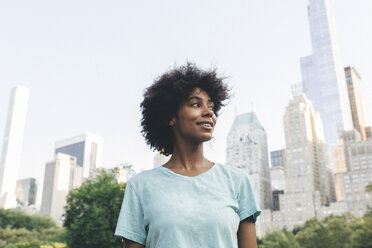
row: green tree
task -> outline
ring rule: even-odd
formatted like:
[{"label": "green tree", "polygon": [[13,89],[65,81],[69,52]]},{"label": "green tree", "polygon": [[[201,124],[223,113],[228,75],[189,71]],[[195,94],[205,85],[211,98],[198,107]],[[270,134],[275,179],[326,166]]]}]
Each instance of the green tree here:
[{"label": "green tree", "polygon": [[39,238],[39,240],[48,242],[65,243],[67,238],[66,231],[64,228],[47,228],[42,230],[41,230]]},{"label": "green tree", "polygon": [[89,179],[84,182],[81,187],[71,191],[67,198],[64,226],[67,230],[67,236],[69,247],[74,248],[99,248],[103,247],[107,248],[122,247],[122,242],[113,236],[115,229],[125,189],[125,184],[121,184],[117,183],[116,176],[118,169],[113,169],[109,171],[101,170],[95,179]]},{"label": "green tree", "polygon": [[295,237],[296,239],[302,247],[306,248],[321,247],[331,247],[331,243],[329,237],[329,232],[324,224],[314,217],[313,219],[307,220],[304,225],[303,229],[299,232],[297,233]]},{"label": "green tree", "polygon": [[322,222],[326,227],[330,244],[329,248],[346,248],[350,246],[352,230],[350,226],[350,221],[354,219],[351,215],[347,214],[339,216],[331,215],[325,218]]},{"label": "green tree", "polygon": [[57,244],[60,248],[62,244],[66,247],[66,244],[63,244],[66,240],[66,234],[64,229],[57,226],[55,222],[48,217],[37,215],[30,215],[22,211],[14,210],[8,210],[0,209],[0,248],[38,248],[42,245],[52,245]]},{"label": "green tree", "polygon": [[352,230],[354,231],[353,232],[351,238],[351,242],[352,248],[371,248],[372,246],[372,216],[368,215],[361,219],[360,219],[358,224],[353,226],[356,228]]},{"label": "green tree", "polygon": [[367,205],[367,210],[364,215],[365,219],[367,217],[371,217],[372,219],[372,207],[368,206]]},{"label": "green tree", "polygon": [[54,242],[50,243],[48,243],[37,241],[29,241],[25,242],[20,242],[13,244],[9,244],[5,245],[0,244],[0,248],[67,248],[67,245],[63,243]]},{"label": "green tree", "polygon": [[262,245],[259,245],[259,248],[300,248],[300,247],[299,243],[295,240],[294,236],[292,233],[285,230],[280,230],[270,233],[268,233],[262,240]]},{"label": "green tree", "polygon": [[11,244],[3,246],[0,246],[2,248],[40,248],[40,243],[37,241],[33,241],[29,242],[20,242],[15,244]]},{"label": "green tree", "polygon": [[0,228],[0,244],[1,242],[5,245],[16,244],[27,242],[36,242],[45,243],[52,242],[59,242],[61,243],[66,242],[65,231],[63,228],[50,228],[41,230],[41,232],[34,230],[31,231],[24,228],[16,229],[4,228],[6,229]]},{"label": "green tree", "polygon": [[17,229],[24,228],[28,230],[34,230],[41,231],[42,229],[49,228],[56,228],[57,226],[55,222],[50,218],[45,216],[37,215],[30,215],[22,211],[16,210],[10,210],[0,209],[0,228],[6,228],[8,227],[13,229]]},{"label": "green tree", "polygon": [[9,228],[3,229],[1,227],[0,232],[0,241],[3,241],[4,244],[13,244],[21,242],[33,241],[37,239],[39,235],[40,234],[36,231],[31,231],[24,228],[17,229],[13,229]]},{"label": "green tree", "polygon": [[365,187],[365,191],[368,192],[372,192],[372,184],[370,181]]},{"label": "green tree", "polygon": [[299,232],[302,230],[303,230],[303,226],[301,225],[302,226],[296,225],[292,230],[292,232],[294,236]]}]

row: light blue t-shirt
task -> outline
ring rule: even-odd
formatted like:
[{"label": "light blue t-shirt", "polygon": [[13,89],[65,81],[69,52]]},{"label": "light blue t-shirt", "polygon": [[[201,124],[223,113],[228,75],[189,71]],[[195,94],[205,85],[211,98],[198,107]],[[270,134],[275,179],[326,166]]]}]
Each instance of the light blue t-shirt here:
[{"label": "light blue t-shirt", "polygon": [[116,229],[115,236],[123,237],[144,245],[149,248],[238,248],[237,233],[240,221],[253,215],[255,220],[260,213],[260,209],[256,203],[248,176],[242,170],[226,165],[216,164],[207,171],[195,177],[190,177],[177,174],[165,167],[160,167],[139,173],[128,181]]}]

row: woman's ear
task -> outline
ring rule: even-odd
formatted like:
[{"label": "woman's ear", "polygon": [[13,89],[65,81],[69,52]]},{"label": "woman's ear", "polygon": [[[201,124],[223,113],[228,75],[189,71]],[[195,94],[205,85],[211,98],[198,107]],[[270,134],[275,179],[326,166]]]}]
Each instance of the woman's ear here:
[{"label": "woman's ear", "polygon": [[169,126],[173,127],[175,125],[175,121],[176,122],[174,117],[170,120],[169,125]]}]

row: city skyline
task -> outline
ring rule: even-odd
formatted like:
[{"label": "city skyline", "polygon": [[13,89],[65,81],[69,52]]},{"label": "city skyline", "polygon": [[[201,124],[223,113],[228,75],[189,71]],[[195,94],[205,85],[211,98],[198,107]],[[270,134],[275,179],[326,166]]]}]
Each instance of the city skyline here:
[{"label": "city skyline", "polygon": [[[155,17],[150,10],[145,9],[139,17],[135,17],[141,10],[139,2],[121,6],[115,11],[108,6],[101,9],[98,18],[94,13],[101,7],[98,2],[92,2],[87,9],[79,5],[76,10],[68,10],[68,5],[46,4],[41,15],[36,8],[25,3],[24,10],[8,2],[0,16],[0,30],[8,34],[9,40],[0,40],[0,51],[2,55],[0,61],[0,133],[5,129],[6,105],[9,99],[9,90],[19,81],[30,89],[30,108],[26,119],[25,141],[19,178],[34,177],[41,183],[45,163],[53,158],[55,142],[88,131],[101,135],[105,139],[103,159],[103,167],[111,167],[125,161],[133,164],[138,169],[152,168],[154,154],[150,151],[140,133],[139,125],[140,113],[139,106],[144,88],[149,86],[153,79],[175,64],[180,65],[188,60],[204,67],[216,66],[218,71],[230,77],[226,80],[233,89],[235,96],[222,112],[217,125],[214,142],[206,146],[207,157],[218,162],[224,162],[225,140],[237,107],[239,113],[250,112],[250,102],[257,104],[256,112],[267,132],[269,151],[284,148],[284,134],[282,122],[285,106],[290,99],[290,85],[301,81],[299,57],[311,53],[309,29],[306,11],[307,1],[277,3],[270,1],[252,4],[237,3],[226,5],[217,1],[212,7],[191,2],[187,5],[179,5],[164,1],[154,6],[155,13],[160,14],[164,6],[175,11],[180,7],[186,10],[180,16],[173,14],[150,23]],[[362,78],[361,85],[367,119],[367,125],[371,125],[371,110],[372,74],[368,69],[372,66],[371,52],[372,36],[368,29],[372,20],[369,14],[372,9],[372,4],[364,1],[355,1],[352,6],[345,0],[335,2],[336,25],[343,66],[354,66]],[[4,24],[21,15],[25,15],[7,28]],[[108,38],[97,37],[92,25],[104,34]],[[62,21],[62,17],[70,12],[72,18]],[[31,26],[21,27],[28,17]],[[187,14],[190,10],[196,18],[192,21]],[[127,19],[134,22],[134,27],[124,23]],[[354,18],[340,18],[350,14]],[[44,14],[46,7],[50,14]],[[50,20],[49,24],[44,24],[45,20]],[[27,27],[36,33],[25,30]],[[181,32],[183,26],[186,34]],[[90,27],[89,20],[94,22]],[[250,13],[250,17],[243,14]]]},{"label": "city skyline", "polygon": [[325,138],[328,145],[333,149],[337,146],[337,141],[341,135],[343,130],[350,130],[353,126],[344,69],[339,52],[338,41],[336,37],[333,11],[330,0],[310,0],[308,7],[308,16],[313,54],[300,58],[303,90],[315,108],[320,114],[322,119]]}]

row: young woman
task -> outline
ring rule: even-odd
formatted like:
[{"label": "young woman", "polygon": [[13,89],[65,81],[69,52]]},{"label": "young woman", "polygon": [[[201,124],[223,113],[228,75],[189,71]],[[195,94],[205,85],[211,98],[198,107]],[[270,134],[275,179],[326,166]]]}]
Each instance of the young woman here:
[{"label": "young woman", "polygon": [[246,174],[238,169],[233,167],[212,162],[205,158],[203,152],[203,143],[212,139],[218,113],[224,102],[229,97],[227,86],[223,83],[223,79],[218,77],[215,70],[205,71],[199,69],[194,65],[189,64],[172,70],[158,78],[146,91],[141,106],[143,117],[141,121],[142,133],[151,148],[171,157],[167,163],[157,168],[139,173],[128,181],[115,235],[123,238],[126,248],[257,248],[256,240],[255,221],[260,212],[256,203],[250,183]]}]

